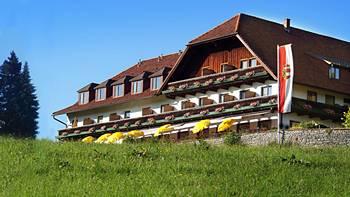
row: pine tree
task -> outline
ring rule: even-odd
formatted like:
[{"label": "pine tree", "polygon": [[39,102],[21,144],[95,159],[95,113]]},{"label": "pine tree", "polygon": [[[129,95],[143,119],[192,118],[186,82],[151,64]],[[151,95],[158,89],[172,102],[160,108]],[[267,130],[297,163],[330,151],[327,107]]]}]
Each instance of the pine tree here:
[{"label": "pine tree", "polygon": [[37,124],[39,104],[35,92],[35,88],[31,82],[31,79],[29,71],[28,63],[26,61],[23,68],[23,72],[21,74],[21,89],[19,98],[20,98],[22,102],[20,104],[21,112],[21,116],[19,117],[21,121],[21,132],[20,136],[23,137],[30,137],[35,138],[37,134],[37,130],[38,128]]},{"label": "pine tree", "polygon": [[38,102],[35,93],[35,89],[31,82],[29,73],[28,64],[26,63],[22,73],[22,64],[17,57],[16,54],[12,51],[9,58],[0,66],[0,135],[9,135],[17,137],[30,137],[35,138],[37,133],[37,123],[36,119],[38,118]]}]

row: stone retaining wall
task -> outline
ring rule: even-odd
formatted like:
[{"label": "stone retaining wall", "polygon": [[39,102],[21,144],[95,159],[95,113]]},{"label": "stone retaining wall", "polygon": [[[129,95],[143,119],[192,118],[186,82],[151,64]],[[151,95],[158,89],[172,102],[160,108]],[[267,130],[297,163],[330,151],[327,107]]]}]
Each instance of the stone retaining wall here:
[{"label": "stone retaining wall", "polygon": [[[284,143],[289,143],[296,144],[304,146],[326,146],[343,145],[350,146],[350,129],[308,129],[306,130],[301,130],[285,131],[285,138]],[[244,134],[240,137],[243,144],[252,145],[267,145],[273,143],[278,143],[278,136],[277,132],[267,132],[269,133],[264,133]]]}]

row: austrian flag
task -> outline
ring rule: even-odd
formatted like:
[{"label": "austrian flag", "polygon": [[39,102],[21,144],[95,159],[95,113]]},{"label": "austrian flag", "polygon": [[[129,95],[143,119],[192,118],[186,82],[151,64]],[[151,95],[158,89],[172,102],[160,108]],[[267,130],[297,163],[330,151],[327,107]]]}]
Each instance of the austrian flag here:
[{"label": "austrian flag", "polygon": [[279,112],[282,113],[286,113],[291,112],[292,98],[293,81],[294,73],[294,68],[292,50],[292,44],[282,46],[278,46],[277,50],[278,64],[278,72],[279,94]]}]

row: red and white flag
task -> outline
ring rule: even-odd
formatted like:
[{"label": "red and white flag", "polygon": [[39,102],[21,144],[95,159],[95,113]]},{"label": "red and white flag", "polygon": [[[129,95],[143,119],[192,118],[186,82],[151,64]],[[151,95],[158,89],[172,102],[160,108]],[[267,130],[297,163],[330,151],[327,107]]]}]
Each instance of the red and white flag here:
[{"label": "red and white flag", "polygon": [[282,113],[286,113],[291,112],[292,98],[293,81],[294,75],[294,67],[292,51],[292,44],[288,44],[283,46],[278,46],[277,54],[278,60],[278,72],[279,94],[279,112]]}]

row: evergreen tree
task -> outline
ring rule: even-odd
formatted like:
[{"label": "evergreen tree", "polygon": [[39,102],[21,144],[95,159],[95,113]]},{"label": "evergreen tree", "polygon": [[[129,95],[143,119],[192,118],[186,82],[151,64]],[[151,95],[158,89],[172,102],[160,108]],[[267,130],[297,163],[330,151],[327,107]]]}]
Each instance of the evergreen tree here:
[{"label": "evergreen tree", "polygon": [[23,72],[21,72],[22,68],[22,64],[17,57],[14,51],[12,51],[9,58],[3,62],[0,68],[0,135],[9,135],[17,137],[36,137],[37,131],[37,122],[36,120],[38,116],[37,109],[38,111],[38,102],[35,93],[35,88],[31,83],[27,63],[24,67]]},{"label": "evergreen tree", "polygon": [[19,97],[22,102],[20,102],[21,114],[20,118],[21,122],[21,132],[20,136],[25,137],[31,137],[35,138],[37,134],[37,128],[38,130],[37,124],[39,104],[35,92],[35,88],[31,82],[31,79],[29,71],[28,63],[26,62],[25,62],[22,73],[21,74],[21,88],[20,95]]}]

